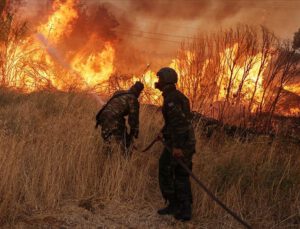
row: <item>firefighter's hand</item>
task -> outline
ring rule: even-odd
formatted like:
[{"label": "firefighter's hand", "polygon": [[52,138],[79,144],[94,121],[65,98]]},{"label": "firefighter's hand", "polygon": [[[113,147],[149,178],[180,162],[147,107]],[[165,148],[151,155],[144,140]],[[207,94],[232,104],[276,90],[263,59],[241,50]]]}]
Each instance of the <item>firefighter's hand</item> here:
[{"label": "firefighter's hand", "polygon": [[183,157],[184,155],[182,150],[178,148],[173,148],[173,152],[172,153],[174,157],[178,159]]}]

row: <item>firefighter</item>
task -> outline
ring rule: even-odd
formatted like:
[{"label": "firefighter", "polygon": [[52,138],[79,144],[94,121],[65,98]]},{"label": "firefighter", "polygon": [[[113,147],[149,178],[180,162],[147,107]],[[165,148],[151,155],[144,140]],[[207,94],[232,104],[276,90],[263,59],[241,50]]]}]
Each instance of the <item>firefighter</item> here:
[{"label": "firefighter", "polygon": [[[116,91],[114,94],[98,113],[96,116],[96,127],[101,126],[101,134],[104,141],[104,148],[105,153],[110,155],[112,151],[112,143],[116,143],[121,148],[122,152],[127,153],[128,149],[132,142],[133,138],[137,138],[139,133],[139,103],[138,99],[140,95],[144,88],[144,84],[138,81],[128,90],[124,90]],[[130,128],[129,134],[127,131],[126,124],[126,115],[128,118],[128,124]]]},{"label": "firefighter", "polygon": [[[188,172],[183,169],[176,161],[173,157],[181,159],[191,170],[192,168],[192,158],[195,151],[195,141],[194,130],[191,123],[191,116],[189,99],[181,92],[177,90],[176,85],[178,78],[176,71],[173,69],[168,67],[164,67],[157,72],[158,82],[155,83],[155,88],[159,89],[162,93],[163,99],[163,105],[162,110],[164,121],[164,126],[162,130],[162,136],[167,147],[164,148],[159,160],[159,186],[163,197],[168,204],[165,208],[158,210],[158,214],[163,215],[173,215],[177,220],[184,221],[190,220],[192,215],[192,197],[191,186]],[[171,148],[173,152],[169,152]]]}]

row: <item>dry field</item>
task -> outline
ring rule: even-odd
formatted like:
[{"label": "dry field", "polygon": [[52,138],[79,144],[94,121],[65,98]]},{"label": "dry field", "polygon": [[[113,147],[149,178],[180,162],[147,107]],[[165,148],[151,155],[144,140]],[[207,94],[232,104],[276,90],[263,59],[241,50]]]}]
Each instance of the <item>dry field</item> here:
[{"label": "dry field", "polygon": [[[182,228],[240,228],[240,226],[193,183],[194,202],[193,207],[193,220],[188,223],[177,222],[171,217],[159,217],[155,211],[164,204],[159,192],[157,177],[158,159],[163,145],[157,144],[147,153],[135,151],[131,160],[126,160],[116,152],[111,159],[107,159],[101,152],[102,141],[99,134],[94,128],[94,118],[99,106],[92,96],[77,93],[41,92],[25,95],[1,89],[0,94],[0,216],[1,227],[8,228]],[[217,133],[209,139],[201,137],[201,127],[197,127],[197,153],[194,158],[194,173],[219,197],[229,206],[241,215],[255,228],[300,228],[300,146],[277,139],[271,144],[261,137],[246,143]],[[135,143],[138,149],[143,148],[155,137],[162,125],[161,113],[142,105],[140,138]]]}]

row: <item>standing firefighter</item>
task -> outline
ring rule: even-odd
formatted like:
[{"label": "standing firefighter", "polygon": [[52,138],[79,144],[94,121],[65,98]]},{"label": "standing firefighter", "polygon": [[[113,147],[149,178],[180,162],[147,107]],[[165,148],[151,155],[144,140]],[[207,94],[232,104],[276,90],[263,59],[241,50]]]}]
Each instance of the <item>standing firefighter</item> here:
[{"label": "standing firefighter", "polygon": [[[166,145],[159,160],[159,184],[163,197],[169,203],[165,208],[158,210],[158,214],[163,215],[173,215],[177,220],[186,221],[191,220],[192,208],[191,210],[192,199],[191,186],[188,172],[181,167],[176,161],[174,157],[179,158],[191,169],[192,167],[192,157],[195,152],[195,140],[194,131],[191,122],[190,104],[188,98],[178,90],[176,88],[175,84],[177,83],[178,77],[174,69],[167,67],[160,69],[157,75],[159,79],[157,83],[155,83],[155,87],[161,91],[164,99],[162,111],[165,123],[165,124],[162,130],[162,134]],[[171,148],[173,152],[169,152]]]},{"label": "standing firefighter", "polygon": [[[104,152],[110,156],[112,149],[111,143],[115,143],[119,145],[124,153],[127,153],[128,149],[132,142],[134,138],[138,138],[139,128],[139,103],[138,99],[144,87],[142,83],[138,81],[128,90],[122,90],[115,92],[113,96],[109,100],[98,113],[96,117],[96,127],[101,126],[101,135],[105,142],[105,147]],[[129,134],[128,135],[126,125],[125,118],[128,115],[128,124],[130,128]]]}]

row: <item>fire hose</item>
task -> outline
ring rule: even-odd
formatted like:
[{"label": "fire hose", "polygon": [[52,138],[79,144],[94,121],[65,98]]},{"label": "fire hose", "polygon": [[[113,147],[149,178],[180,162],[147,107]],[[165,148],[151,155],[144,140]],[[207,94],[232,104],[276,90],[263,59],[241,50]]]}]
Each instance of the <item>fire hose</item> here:
[{"label": "fire hose", "polygon": [[[245,228],[250,229],[252,228],[248,223],[241,218],[238,214],[233,211],[228,207],[210,191],[203,183],[188,167],[180,158],[173,157],[179,165],[185,170],[189,173],[189,174],[196,182],[205,192],[209,196],[221,207],[228,213],[237,221],[245,227]],[[149,150],[155,143],[160,141],[169,152],[172,152],[172,149],[166,144],[162,138],[158,135],[142,152],[145,152]]]}]

